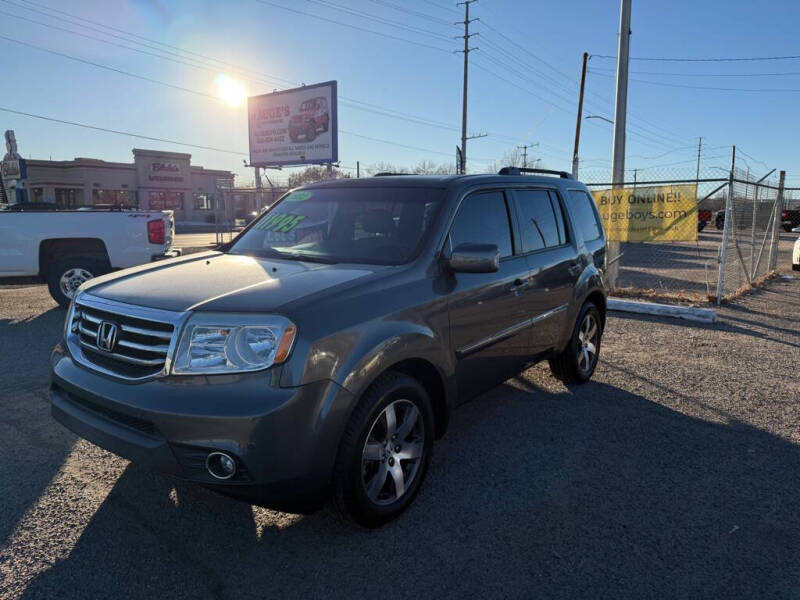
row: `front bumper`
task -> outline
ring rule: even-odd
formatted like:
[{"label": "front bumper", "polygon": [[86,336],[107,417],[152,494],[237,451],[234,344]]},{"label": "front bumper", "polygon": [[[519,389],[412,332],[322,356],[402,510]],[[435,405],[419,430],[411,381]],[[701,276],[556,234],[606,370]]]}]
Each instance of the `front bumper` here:
[{"label": "front bumper", "polygon": [[[54,418],[80,436],[116,454],[159,471],[189,480],[240,498],[278,508],[303,510],[320,503],[331,480],[338,444],[352,406],[352,396],[337,384],[326,380],[294,388],[279,388],[277,371],[271,370],[248,374],[216,376],[166,377],[133,384],[114,380],[79,365],[58,345],[52,355],[51,405]],[[211,476],[205,468],[205,458],[213,451],[225,451],[235,458],[238,470],[232,479],[221,481]]]}]

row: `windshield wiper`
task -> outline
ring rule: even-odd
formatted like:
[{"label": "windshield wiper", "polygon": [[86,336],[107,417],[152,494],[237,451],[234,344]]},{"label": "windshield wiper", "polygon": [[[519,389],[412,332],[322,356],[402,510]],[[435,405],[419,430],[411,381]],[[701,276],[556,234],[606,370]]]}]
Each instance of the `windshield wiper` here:
[{"label": "windshield wiper", "polygon": [[332,259],[332,258],[318,255],[295,252],[283,252],[273,249],[265,249],[261,250],[251,250],[232,252],[230,254],[236,254],[252,256],[262,258],[270,258],[294,260],[326,264],[337,264],[339,261]]}]

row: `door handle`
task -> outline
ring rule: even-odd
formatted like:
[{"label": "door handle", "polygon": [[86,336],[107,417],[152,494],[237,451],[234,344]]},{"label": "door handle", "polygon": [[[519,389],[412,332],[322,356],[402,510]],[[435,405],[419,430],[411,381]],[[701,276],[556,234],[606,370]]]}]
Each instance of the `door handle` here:
[{"label": "door handle", "polygon": [[526,278],[527,279],[516,278],[513,283],[509,289],[512,293],[520,291],[529,287],[530,285],[530,279]]},{"label": "door handle", "polygon": [[572,275],[578,275],[582,272],[583,268],[581,264],[578,262],[571,262],[568,268],[568,272]]}]

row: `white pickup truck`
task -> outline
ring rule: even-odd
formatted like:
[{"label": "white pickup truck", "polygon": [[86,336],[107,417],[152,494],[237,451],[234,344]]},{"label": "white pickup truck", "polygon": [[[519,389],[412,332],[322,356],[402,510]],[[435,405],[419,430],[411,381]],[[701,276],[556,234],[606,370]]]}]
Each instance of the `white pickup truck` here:
[{"label": "white pickup truck", "polygon": [[61,306],[67,306],[75,292],[84,281],[107,272],[179,255],[181,250],[171,248],[174,235],[173,211],[105,210],[42,210],[41,206],[12,205],[0,211],[0,278],[37,276],[46,281],[51,295]]}]

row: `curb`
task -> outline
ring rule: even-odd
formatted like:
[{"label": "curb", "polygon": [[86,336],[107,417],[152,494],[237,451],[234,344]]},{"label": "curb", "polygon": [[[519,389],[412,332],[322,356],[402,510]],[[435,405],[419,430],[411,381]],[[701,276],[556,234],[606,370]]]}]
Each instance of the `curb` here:
[{"label": "curb", "polygon": [[637,301],[632,301],[609,298],[607,301],[607,307],[609,311],[623,312],[627,312],[683,319],[696,322],[713,323],[717,322],[717,314],[713,309],[679,306]]}]

